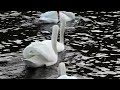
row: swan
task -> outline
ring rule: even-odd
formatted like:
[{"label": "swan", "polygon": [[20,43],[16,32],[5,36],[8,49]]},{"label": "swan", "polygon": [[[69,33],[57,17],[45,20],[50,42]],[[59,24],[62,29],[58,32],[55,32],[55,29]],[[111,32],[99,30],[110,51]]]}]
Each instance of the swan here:
[{"label": "swan", "polygon": [[56,79],[78,79],[76,77],[72,76],[67,76],[66,73],[66,68],[64,63],[62,62],[61,62],[58,67],[58,71],[59,77]]},{"label": "swan", "polygon": [[58,35],[59,27],[58,25],[54,25],[52,28],[52,33],[51,42],[51,46],[43,41],[42,42],[38,41],[33,42],[29,45],[23,50],[23,54],[24,58],[27,58],[24,60],[28,67],[40,67],[45,65],[48,66],[54,65],[57,61],[58,60],[57,45],[57,39]]},{"label": "swan", "polygon": [[59,11],[59,13],[56,11],[49,11],[47,12],[46,12],[40,15],[40,16],[39,20],[43,21],[45,23],[58,23],[59,19],[58,17],[64,16],[66,21],[67,22],[72,20],[75,19],[75,14],[71,12],[61,11]]}]

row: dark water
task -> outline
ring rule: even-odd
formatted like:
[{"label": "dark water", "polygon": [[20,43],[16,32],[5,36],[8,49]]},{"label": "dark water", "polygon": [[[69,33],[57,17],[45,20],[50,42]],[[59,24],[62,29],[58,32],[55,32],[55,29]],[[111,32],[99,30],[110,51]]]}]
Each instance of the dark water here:
[{"label": "dark water", "polygon": [[26,67],[24,62],[23,61],[24,57],[23,59],[22,53],[23,49],[32,42],[36,40],[40,40],[40,41],[51,38],[51,26],[54,24],[42,24],[42,23],[38,21],[38,14],[42,13],[41,12],[35,11],[26,11],[22,12],[12,11],[7,11],[5,12],[1,11],[0,14],[0,79],[9,79],[13,78],[22,79],[30,79],[28,78],[35,79],[46,79],[57,78],[57,68],[58,64],[62,61],[66,63],[67,70],[67,74],[76,76],[77,78],[88,79],[86,78],[94,79],[98,78],[102,79],[106,78],[108,79],[112,79],[114,78],[119,79],[120,75],[120,31],[119,27],[120,15],[120,11],[116,11],[106,12],[103,11],[99,12],[91,11],[79,12],[81,11],[75,12],[76,16],[80,18],[81,19],[73,21],[70,23],[68,23],[68,26],[73,26],[76,28],[67,29],[65,33],[65,45],[66,47],[64,52],[60,53],[59,54],[59,59],[57,64],[53,66],[45,68],[44,67],[36,69],[30,69]]}]

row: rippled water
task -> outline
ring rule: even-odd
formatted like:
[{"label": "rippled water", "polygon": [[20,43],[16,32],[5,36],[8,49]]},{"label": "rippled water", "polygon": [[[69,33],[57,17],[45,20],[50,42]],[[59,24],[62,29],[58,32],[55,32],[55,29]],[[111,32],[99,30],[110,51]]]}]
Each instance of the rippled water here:
[{"label": "rippled water", "polygon": [[106,12],[103,11],[99,12],[91,11],[79,12],[74,12],[79,19],[68,23],[68,26],[73,26],[76,28],[72,28],[66,29],[65,36],[65,47],[66,45],[65,51],[59,54],[59,60],[57,64],[53,66],[45,68],[44,67],[36,69],[28,69],[23,61],[22,50],[28,45],[32,42],[36,40],[40,40],[41,41],[46,39],[50,39],[51,35],[51,26],[54,24],[43,24],[38,21],[38,14],[42,13],[41,12],[37,11],[26,11],[22,12],[14,11],[8,11],[4,12],[0,11],[0,79],[13,78],[23,78],[42,79],[57,78],[57,69],[58,63],[62,61],[66,63],[67,69],[67,74],[69,75],[73,75],[79,78],[85,79],[89,78],[91,79],[102,78],[106,78],[111,79],[120,77],[120,31],[119,27],[120,15],[120,11],[116,11]]}]

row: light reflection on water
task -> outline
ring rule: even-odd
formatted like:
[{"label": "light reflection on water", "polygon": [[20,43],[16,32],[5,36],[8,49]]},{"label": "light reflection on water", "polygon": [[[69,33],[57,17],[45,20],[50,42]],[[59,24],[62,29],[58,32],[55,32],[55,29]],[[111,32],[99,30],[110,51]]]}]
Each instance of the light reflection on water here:
[{"label": "light reflection on water", "polygon": [[[59,63],[61,60],[65,62],[68,70],[67,69],[67,74],[70,75],[74,75],[78,77],[79,78],[119,78],[120,74],[120,42],[120,31],[119,27],[120,15],[120,11],[114,12],[103,12],[87,11],[85,12],[75,12],[79,18],[79,14],[81,18],[80,20],[76,25],[74,29],[67,29],[65,33],[65,44],[66,46],[65,51],[63,55],[60,55],[60,58]],[[40,40],[41,41],[46,39],[50,39],[51,33],[51,29],[49,28],[53,25],[52,24],[48,25],[49,24],[33,24],[35,19],[38,18],[37,13],[39,12],[35,11],[22,12],[12,11],[9,11],[5,12],[0,12],[0,58],[0,78],[41,78],[39,79],[46,78],[56,78],[57,76],[57,64],[54,66],[46,68],[42,68],[34,69],[32,71],[26,68],[24,63],[22,60],[24,59],[22,55],[22,50],[28,45],[32,42],[36,40]],[[72,24],[70,23],[69,27]],[[10,70],[7,68],[11,68]],[[82,27],[77,27],[80,26]]]}]

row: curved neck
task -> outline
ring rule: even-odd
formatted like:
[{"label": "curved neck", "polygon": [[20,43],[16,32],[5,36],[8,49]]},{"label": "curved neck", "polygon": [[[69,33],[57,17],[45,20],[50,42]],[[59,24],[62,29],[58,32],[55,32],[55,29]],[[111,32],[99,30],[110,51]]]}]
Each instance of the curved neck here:
[{"label": "curved neck", "polygon": [[52,42],[52,47],[56,54],[57,54],[57,40],[58,36],[59,26],[58,25],[54,25],[52,29],[52,40],[51,38]]},{"label": "curved neck", "polygon": [[64,63],[60,63],[58,67],[58,73],[61,77],[61,75],[66,75],[66,68]]},{"label": "curved neck", "polygon": [[66,23],[65,19],[62,15],[60,18],[60,43],[64,44],[64,36]]}]

